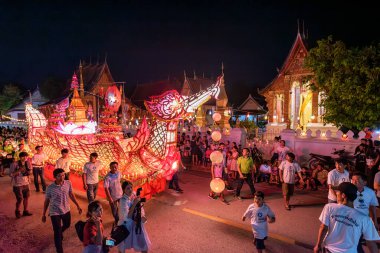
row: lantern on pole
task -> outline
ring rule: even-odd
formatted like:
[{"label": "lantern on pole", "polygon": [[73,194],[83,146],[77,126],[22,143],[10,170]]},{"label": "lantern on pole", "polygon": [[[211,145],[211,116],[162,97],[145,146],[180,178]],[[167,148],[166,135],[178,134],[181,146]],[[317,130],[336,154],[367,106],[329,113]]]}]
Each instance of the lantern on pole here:
[{"label": "lantern on pole", "polygon": [[210,155],[210,159],[212,163],[222,163],[223,161],[223,154],[219,151],[213,151]]},{"label": "lantern on pole", "polygon": [[215,193],[219,193],[223,192],[224,188],[225,190],[225,185],[224,181],[220,178],[214,178],[210,183],[210,187],[213,192]]},{"label": "lantern on pole", "polygon": [[215,112],[212,117],[215,122],[217,122],[221,120],[221,114],[217,112]]},{"label": "lantern on pole", "polygon": [[222,136],[220,132],[221,131],[213,131],[211,135],[211,136],[213,140],[213,141],[217,142],[221,140]]}]

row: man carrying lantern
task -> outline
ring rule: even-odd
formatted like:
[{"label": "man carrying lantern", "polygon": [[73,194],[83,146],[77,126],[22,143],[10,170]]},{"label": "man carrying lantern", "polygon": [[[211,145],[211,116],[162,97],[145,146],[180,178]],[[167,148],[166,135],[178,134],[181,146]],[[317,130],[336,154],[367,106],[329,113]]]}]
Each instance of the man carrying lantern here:
[{"label": "man carrying lantern", "polygon": [[251,157],[249,157],[249,149],[245,147],[242,151],[242,156],[238,158],[237,162],[238,168],[238,177],[237,181],[236,198],[240,200],[241,200],[240,193],[241,190],[244,183],[244,181],[249,185],[252,196],[253,196],[255,192],[255,188],[253,182],[252,176],[252,172],[254,167],[254,165],[253,161]]}]

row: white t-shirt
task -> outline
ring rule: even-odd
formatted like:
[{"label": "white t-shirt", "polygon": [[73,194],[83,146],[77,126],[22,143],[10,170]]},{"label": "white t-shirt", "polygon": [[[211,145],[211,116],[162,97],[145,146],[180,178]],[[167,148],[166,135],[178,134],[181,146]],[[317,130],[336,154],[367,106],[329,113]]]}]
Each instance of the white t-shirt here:
[{"label": "white t-shirt", "polygon": [[[350,182],[349,176],[349,172],[346,170],[342,173],[337,170],[338,169],[332,169],[328,174],[327,183],[328,185],[332,185],[334,187],[339,185],[340,183],[345,182]],[[328,195],[328,199],[333,200],[331,201],[336,201],[336,195],[332,192],[335,190],[330,189]]]},{"label": "white t-shirt", "polygon": [[286,154],[290,152],[290,149],[288,147],[284,146],[285,147],[278,146],[276,150],[276,151],[278,154],[278,160],[280,161],[284,161],[286,157]]},{"label": "white t-shirt", "polygon": [[[376,173],[374,179],[374,183],[380,184],[380,171]],[[377,197],[379,197],[380,199],[380,190],[377,190]]]},{"label": "white t-shirt", "polygon": [[35,167],[40,167],[44,166],[45,161],[48,159],[46,155],[44,153],[38,154],[36,152],[32,158],[32,166]]},{"label": "white t-shirt", "polygon": [[106,176],[104,180],[104,188],[108,188],[113,201],[120,199],[122,197],[123,193],[120,181],[121,179],[121,173],[119,172],[114,173],[116,174],[108,173]]},{"label": "white t-shirt", "polygon": [[324,243],[326,248],[333,253],[337,252],[352,253],[357,253],[357,247],[361,234],[365,240],[380,240],[380,237],[370,217],[363,214],[355,209],[341,204],[331,203],[325,205],[319,218],[319,219],[324,225],[328,226],[328,232],[325,238]]},{"label": "white t-shirt", "polygon": [[268,235],[268,231],[267,218],[268,216],[274,219],[275,215],[271,209],[265,203],[260,207],[259,207],[255,204],[251,204],[247,209],[244,214],[244,217],[249,218],[251,219],[251,223],[254,237],[258,239],[263,239]]},{"label": "white t-shirt", "polygon": [[59,168],[63,169],[65,173],[71,172],[70,171],[71,161],[69,157],[65,158],[61,158],[63,157],[59,158],[56,162],[55,168]]},{"label": "white t-shirt", "polygon": [[87,162],[84,166],[84,171],[83,171],[86,175],[86,184],[95,184],[99,182],[99,178],[98,177],[100,168],[101,170],[101,165],[100,161],[96,161],[95,163],[89,162]]},{"label": "white t-shirt", "polygon": [[272,173],[271,172],[271,166],[266,164],[262,164],[259,169],[261,173],[268,174]]},{"label": "white t-shirt", "polygon": [[363,191],[360,194],[359,190],[357,193],[357,197],[354,202],[354,208],[366,215],[369,215],[369,207],[372,206],[378,206],[379,204],[374,191],[371,189],[365,186]]},{"label": "white t-shirt", "polygon": [[283,170],[283,177],[284,183],[293,184],[295,183],[295,174],[301,171],[301,169],[298,163],[295,162],[291,163],[286,160],[284,161],[282,161],[279,167],[279,170]]}]

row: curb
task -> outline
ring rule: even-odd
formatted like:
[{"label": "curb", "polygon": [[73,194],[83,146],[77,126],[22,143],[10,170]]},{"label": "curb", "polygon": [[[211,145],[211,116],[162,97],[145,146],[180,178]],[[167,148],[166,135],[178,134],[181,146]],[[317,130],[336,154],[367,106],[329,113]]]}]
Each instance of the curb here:
[{"label": "curb", "polygon": [[[234,221],[225,219],[218,217],[210,215],[194,210],[186,208],[183,208],[182,211],[195,215],[211,220],[231,226],[251,233],[252,231],[251,227],[238,223]],[[314,246],[298,241],[292,238],[287,237],[279,234],[269,232],[268,237],[288,244],[295,245],[308,249],[312,249],[315,247]]]}]

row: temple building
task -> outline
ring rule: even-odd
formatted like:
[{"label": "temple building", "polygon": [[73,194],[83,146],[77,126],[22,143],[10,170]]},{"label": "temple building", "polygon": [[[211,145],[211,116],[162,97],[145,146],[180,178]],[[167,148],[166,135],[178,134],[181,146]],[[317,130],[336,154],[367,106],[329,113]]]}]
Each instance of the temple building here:
[{"label": "temple building", "polygon": [[259,93],[264,96],[267,103],[268,112],[267,116],[268,120],[267,128],[267,132],[271,132],[277,135],[284,129],[300,129],[305,132],[308,129],[318,129],[322,131],[330,130],[333,132],[337,131],[337,128],[330,124],[324,125],[323,120],[324,108],[320,106],[322,94],[318,92],[312,91],[309,87],[308,77],[314,75],[311,71],[305,68],[303,64],[304,60],[308,53],[305,34],[301,35],[298,30],[296,38],[290,51],[282,67],[278,71],[278,75],[264,88]]},{"label": "temple building", "polygon": [[[44,114],[48,118],[53,120],[57,118],[62,119],[62,113],[67,115],[66,119],[69,120],[75,117],[81,117],[80,121],[84,121],[84,115],[88,120],[92,119],[100,123],[105,103],[104,97],[109,87],[115,84],[107,62],[94,64],[87,64],[81,61],[77,70],[75,71],[73,76],[65,91],[63,91],[63,96],[52,100],[39,106],[39,108]],[[79,111],[77,110],[76,115],[80,111],[80,115],[75,116],[73,107],[80,107]],[[73,88],[73,83],[77,82],[74,86],[77,85],[77,89]],[[125,101],[130,105],[129,99]]]}]

